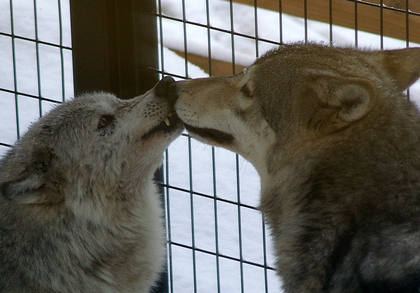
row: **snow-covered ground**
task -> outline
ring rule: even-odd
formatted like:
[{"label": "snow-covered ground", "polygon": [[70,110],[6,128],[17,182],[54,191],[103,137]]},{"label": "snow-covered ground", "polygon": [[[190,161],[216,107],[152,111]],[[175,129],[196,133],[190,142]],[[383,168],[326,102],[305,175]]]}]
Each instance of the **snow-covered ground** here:
[{"label": "snow-covered ground", "polygon": [[[209,32],[206,25],[230,31],[233,26],[235,32],[250,36],[256,36],[254,8],[234,3],[232,9],[228,1],[213,0],[209,1],[203,0],[162,0],[162,11],[166,16],[204,25],[185,25],[181,22],[163,18],[161,42],[164,47],[180,51],[187,51],[197,55],[208,56],[210,52],[212,58],[232,63],[233,57],[236,64],[249,66],[255,58],[274,47],[272,43],[236,36],[232,39],[230,34],[213,30]],[[194,191],[213,195],[213,170],[216,172],[216,196],[235,201],[239,188],[240,202],[255,206],[258,205],[259,181],[256,172],[250,164],[239,157],[239,170],[236,169],[236,156],[222,149],[216,149],[213,156],[212,148],[194,141],[189,142],[187,137],[182,137],[169,147],[169,184],[189,190],[191,185]],[[217,209],[219,253],[238,258],[240,245],[242,245],[242,258],[249,261],[264,264],[264,247],[261,215],[257,211],[241,208],[240,222],[238,218],[238,209],[236,205],[218,203]],[[195,239],[195,247],[216,252],[214,204],[212,200],[198,196],[193,196],[194,236],[191,231],[191,201],[188,193],[169,190],[171,224],[170,229],[172,241],[190,245]],[[221,292],[280,292],[278,279],[272,271],[267,271],[267,288],[265,280],[264,270],[258,267],[244,266],[243,285],[241,281],[241,268],[237,262],[220,260],[220,272]],[[287,43],[305,40],[305,24],[304,19],[287,15],[282,16],[282,27],[280,27],[278,13],[262,9],[257,9],[258,38],[279,42],[282,29],[282,40]],[[172,245],[174,253],[172,263],[174,292],[194,292],[193,265],[192,251]],[[215,257],[197,253],[196,257],[197,273],[197,292],[217,292],[217,277]],[[164,49],[164,70],[169,73],[193,78],[207,76],[194,65],[189,64],[170,51]],[[330,25],[309,19],[307,29],[308,40],[330,43]],[[332,33],[334,45],[347,46],[355,46],[355,31],[350,29],[334,26]],[[370,33],[357,32],[358,47],[377,49],[381,49],[381,37]],[[405,48],[407,42],[390,38],[382,38],[383,49]],[[410,98],[416,102],[420,100],[420,82],[411,87]],[[267,263],[273,267],[273,258],[270,239],[267,232]],[[185,180],[190,178],[189,162],[191,162],[192,180]],[[216,159],[216,167],[213,169],[212,158]],[[243,234],[239,235],[239,221]],[[189,150],[193,153],[188,157]]]},{"label": "snow-covered ground", "polygon": [[[32,96],[39,96],[60,102],[73,96],[73,81],[72,58],[71,50],[63,49],[43,44],[38,44],[38,51],[35,43],[29,40],[37,37],[42,42],[60,45],[60,37],[62,46],[71,47],[71,39],[69,1],[36,0],[12,0],[13,10],[10,6],[10,1],[0,0],[0,33],[5,34],[0,36],[0,88],[11,91],[17,91]],[[45,101],[40,102],[36,99],[20,95],[16,99],[14,94],[0,90],[0,143],[11,144],[26,130],[30,123],[38,118],[40,114],[48,111],[56,103]],[[19,37],[12,44],[11,33]],[[6,151],[7,147],[0,146],[0,155]],[[60,8],[62,28],[60,36]],[[38,16],[35,21],[35,11]],[[39,27],[36,33],[35,26]],[[33,3],[36,2],[36,10]]]},{"label": "snow-covered ground", "polygon": [[[217,292],[219,287],[221,292],[280,292],[280,282],[273,271],[253,264],[273,266],[272,247],[268,231],[264,228],[260,212],[247,206],[258,206],[260,183],[254,168],[243,159],[223,149],[215,149],[190,139],[186,136],[182,136],[169,147],[164,167],[165,183],[179,189],[166,188],[167,217],[171,221],[167,224],[169,241],[174,244],[170,246],[170,275],[173,292]],[[71,47],[69,1],[65,0],[13,0],[11,10],[10,1],[2,0],[0,6],[0,86],[0,102],[0,143],[12,144],[40,114],[47,112],[56,103],[71,98],[73,94],[72,65],[71,51],[41,44],[37,46],[26,38],[32,39],[37,36],[43,42]],[[254,59],[273,47],[273,43],[240,36],[231,37],[227,32],[207,29],[206,24],[227,31],[233,31],[248,36],[254,36],[275,42],[292,42],[305,40],[305,20],[283,14],[281,27],[278,13],[262,9],[255,11],[253,7],[233,3],[231,11],[230,1],[212,0],[160,0],[162,13],[173,18],[199,23],[204,26],[191,25],[169,19],[162,19],[161,52],[161,68],[169,74],[194,78],[208,76],[201,69],[173,53],[171,49],[207,56],[211,53],[212,58],[228,62],[234,62],[247,67]],[[309,20],[307,28],[308,41],[330,42],[330,25]],[[334,45],[355,45],[355,30],[334,26],[332,33]],[[373,34],[357,32],[358,47],[381,48],[381,37]],[[383,38],[384,49],[407,47],[406,42],[389,38]],[[410,91],[410,98],[416,102],[420,101],[420,83],[416,83]],[[21,95],[17,97],[8,90],[46,98],[53,101],[42,101]],[[7,151],[7,147],[0,146],[0,156]],[[13,42],[10,37],[12,33],[20,37]],[[195,195],[177,189],[193,190]],[[217,253],[224,256],[218,258],[209,252]],[[193,246],[199,250],[193,253],[189,246]],[[242,259],[246,262],[242,264],[235,259]],[[240,208],[231,202],[243,204]],[[213,200],[213,195],[222,200]],[[35,21],[34,8],[37,16]]]}]

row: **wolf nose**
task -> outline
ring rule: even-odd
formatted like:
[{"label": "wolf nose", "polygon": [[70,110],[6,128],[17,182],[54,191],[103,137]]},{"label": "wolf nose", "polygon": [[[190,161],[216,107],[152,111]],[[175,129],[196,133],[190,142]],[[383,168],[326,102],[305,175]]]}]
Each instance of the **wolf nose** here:
[{"label": "wolf nose", "polygon": [[175,85],[175,81],[172,77],[166,76],[168,77],[165,77],[160,81],[158,83],[155,87],[154,91],[155,95],[166,99],[173,103],[175,103],[175,102],[178,97],[177,89]]}]

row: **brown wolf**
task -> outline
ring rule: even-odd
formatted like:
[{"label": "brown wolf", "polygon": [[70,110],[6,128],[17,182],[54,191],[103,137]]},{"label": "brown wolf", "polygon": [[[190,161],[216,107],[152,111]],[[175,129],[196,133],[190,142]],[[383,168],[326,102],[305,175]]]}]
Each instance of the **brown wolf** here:
[{"label": "brown wolf", "polygon": [[35,123],[2,160],[0,166],[0,292],[36,292],[40,293],[61,292],[107,292],[148,292],[160,270],[165,253],[162,211],[152,178],[155,171],[162,161],[164,149],[182,132],[182,125],[175,115],[171,115],[174,101],[168,89],[175,83],[172,79],[164,79],[154,89],[139,97],[124,101],[106,93],[88,94],[59,106]]},{"label": "brown wolf", "polygon": [[174,108],[192,136],[202,141],[229,149],[240,154],[253,164],[261,177],[261,209],[267,220],[274,238],[278,272],[286,292],[419,292],[420,286],[420,116],[415,106],[402,94],[420,75],[420,48],[386,51],[375,51],[328,47],[316,44],[295,44],[282,46],[266,54],[241,73],[233,76],[194,80],[178,83],[179,98]]}]

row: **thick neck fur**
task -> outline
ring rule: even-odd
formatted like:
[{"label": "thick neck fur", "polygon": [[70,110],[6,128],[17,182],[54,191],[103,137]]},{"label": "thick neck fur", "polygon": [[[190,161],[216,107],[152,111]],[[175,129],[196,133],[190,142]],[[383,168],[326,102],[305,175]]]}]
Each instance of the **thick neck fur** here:
[{"label": "thick neck fur", "polygon": [[[380,209],[384,204],[392,209],[396,209],[405,203],[399,202],[397,196],[400,192],[413,194],[413,201],[419,201],[420,179],[420,123],[414,106],[405,101],[397,101],[393,104],[385,99],[380,107],[366,118],[339,133],[335,133],[317,140],[312,140],[296,148],[294,152],[274,152],[273,156],[278,156],[277,164],[261,178],[262,186],[261,210],[266,214],[274,229],[281,223],[280,219],[289,211],[293,211],[292,206],[301,205],[303,201],[320,200],[339,206],[345,206],[350,210],[360,208],[368,213],[370,209]],[[387,115],[387,111],[400,111],[402,108],[409,115]],[[271,209],[282,205],[285,212]],[[403,129],[395,128],[402,123],[407,126]],[[373,178],[375,181],[366,181],[366,178]],[[402,121],[391,121],[396,118]],[[321,198],[315,200],[316,195]],[[272,159],[266,161],[272,163]],[[343,193],[347,195],[343,199]],[[276,204],[271,203],[276,200]]]}]

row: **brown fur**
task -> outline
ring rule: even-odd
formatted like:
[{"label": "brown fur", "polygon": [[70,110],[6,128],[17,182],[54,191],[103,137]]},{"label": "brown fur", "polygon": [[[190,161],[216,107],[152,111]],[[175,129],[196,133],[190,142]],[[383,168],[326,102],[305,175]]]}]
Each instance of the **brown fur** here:
[{"label": "brown fur", "polygon": [[187,81],[178,84],[179,98],[176,104],[176,111],[191,135],[205,142],[227,148],[242,155],[254,165],[261,177],[261,209],[267,220],[274,238],[278,272],[282,279],[286,292],[419,292],[420,286],[420,121],[418,109],[401,93],[420,76],[420,49],[409,49],[379,52],[346,48],[334,48],[313,44],[284,45],[261,58],[239,75]]}]

